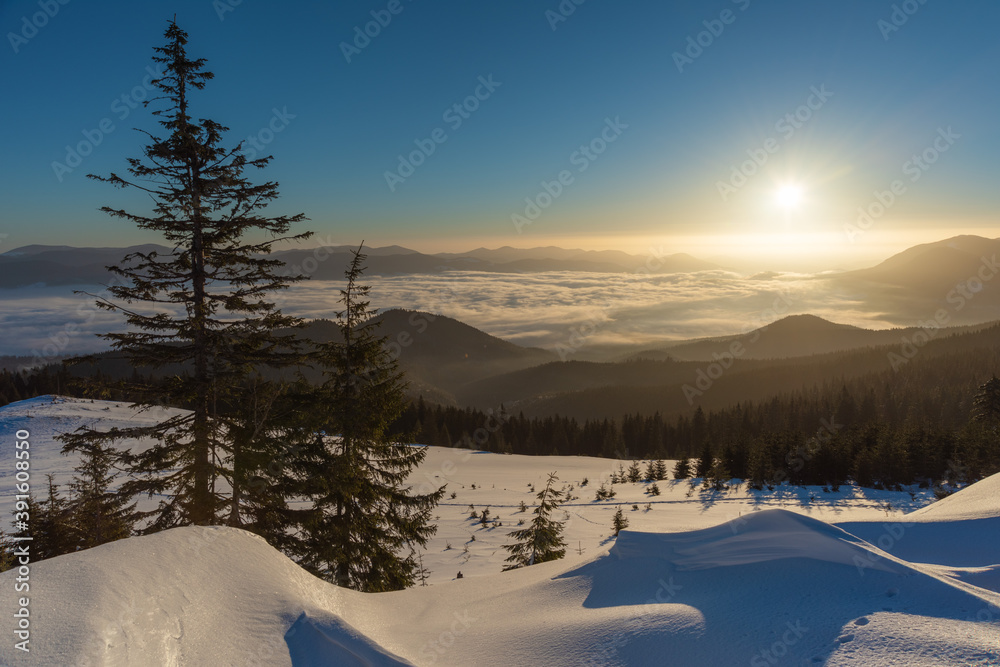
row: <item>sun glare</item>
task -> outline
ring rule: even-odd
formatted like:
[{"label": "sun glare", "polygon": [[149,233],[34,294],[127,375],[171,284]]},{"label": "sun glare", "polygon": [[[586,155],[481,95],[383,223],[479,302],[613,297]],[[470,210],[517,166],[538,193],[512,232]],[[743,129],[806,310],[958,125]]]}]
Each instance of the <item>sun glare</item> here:
[{"label": "sun glare", "polygon": [[779,204],[786,208],[792,208],[798,205],[802,200],[802,191],[800,187],[796,185],[785,185],[779,189],[776,196]]}]

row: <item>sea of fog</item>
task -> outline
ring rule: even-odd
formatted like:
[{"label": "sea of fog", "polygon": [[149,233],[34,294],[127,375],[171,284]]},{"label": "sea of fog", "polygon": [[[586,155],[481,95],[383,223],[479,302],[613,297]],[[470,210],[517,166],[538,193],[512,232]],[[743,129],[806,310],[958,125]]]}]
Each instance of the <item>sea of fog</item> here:
[{"label": "sea of fog", "polygon": [[[748,277],[722,270],[696,273],[644,276],[620,273],[561,272],[510,274],[479,272],[452,272],[434,275],[368,276],[372,306],[380,309],[396,307],[421,310],[452,317],[494,335],[523,345],[550,348],[571,343],[578,348],[642,344],[738,333],[756,328],[791,314],[811,313],[835,322],[875,328],[912,325],[914,321],[887,321],[884,315],[873,315],[862,297],[845,292],[831,280],[803,274],[760,274]],[[50,357],[106,349],[106,344],[94,334],[123,330],[123,316],[95,308],[93,295],[101,295],[101,288],[75,286],[37,287],[0,291],[0,354]],[[308,318],[335,318],[340,282],[310,281],[292,287],[277,300],[284,311]],[[73,292],[84,289],[92,295]]]}]

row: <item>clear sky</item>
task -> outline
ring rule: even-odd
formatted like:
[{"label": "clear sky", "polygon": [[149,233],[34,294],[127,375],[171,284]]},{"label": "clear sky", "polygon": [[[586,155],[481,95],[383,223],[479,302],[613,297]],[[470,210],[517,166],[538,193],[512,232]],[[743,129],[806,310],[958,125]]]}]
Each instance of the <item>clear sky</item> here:
[{"label": "clear sky", "polygon": [[[0,71],[4,100],[0,251],[27,244],[119,245],[157,239],[95,211],[101,204],[146,207],[142,198],[84,178],[87,172],[124,171],[126,157],[137,156],[144,137],[130,128],[157,129],[149,112],[138,105],[153,51],[173,15],[190,36],[189,55],[206,58],[216,78],[195,100],[194,113],[229,125],[234,142],[253,135],[276,160],[260,177],[281,182],[280,212],[306,212],[309,228],[336,242],[398,243],[429,251],[503,245],[643,249],[656,244],[709,257],[748,251],[820,256],[846,264],[887,244],[898,248],[967,231],[997,236],[1000,81],[1000,4],[986,1],[764,0],[564,0],[343,2],[157,1],[11,0],[0,7]],[[852,232],[861,206],[875,214]],[[87,156],[67,155],[81,145]]]}]

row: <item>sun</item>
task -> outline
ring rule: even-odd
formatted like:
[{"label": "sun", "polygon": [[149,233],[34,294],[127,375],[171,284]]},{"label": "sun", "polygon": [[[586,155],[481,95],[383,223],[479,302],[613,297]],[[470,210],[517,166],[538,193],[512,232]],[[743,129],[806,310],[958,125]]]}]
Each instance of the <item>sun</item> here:
[{"label": "sun", "polygon": [[782,207],[790,209],[795,207],[802,201],[803,195],[802,189],[798,185],[791,184],[780,187],[776,194],[777,201]]}]

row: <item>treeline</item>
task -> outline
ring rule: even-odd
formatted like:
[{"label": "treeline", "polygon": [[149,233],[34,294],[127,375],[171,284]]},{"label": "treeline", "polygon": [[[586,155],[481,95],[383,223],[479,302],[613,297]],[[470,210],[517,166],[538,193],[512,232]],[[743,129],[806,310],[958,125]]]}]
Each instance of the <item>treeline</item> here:
[{"label": "treeline", "polygon": [[[501,409],[493,412],[428,404],[421,399],[408,405],[391,430],[421,444],[476,448],[494,452],[533,455],[582,455],[626,459],[691,459],[692,477],[707,455],[719,460],[725,474],[763,486],[783,481],[806,485],[839,485],[849,481],[874,488],[945,481],[970,482],[1000,470],[1000,440],[997,436],[1000,399],[991,399],[990,382],[962,393],[906,386],[902,392],[888,384],[877,388],[856,380],[836,388],[832,384],[715,411],[701,411],[671,420],[659,415],[627,415],[620,419],[578,420],[562,417],[530,418]],[[29,372],[0,371],[0,400],[3,404],[50,393],[83,396],[85,386],[106,388],[102,399],[130,400],[126,387],[142,383],[137,375],[119,391],[109,390],[113,383],[73,380],[63,368],[54,365]]]},{"label": "treeline", "polygon": [[123,380],[116,380],[100,371],[83,373],[66,366],[60,362],[37,368],[16,371],[12,370],[0,370],[0,407],[16,402],[46,395],[55,395],[116,401],[132,401],[141,399],[141,392],[133,388],[144,386],[151,381],[134,370],[127,382]]},{"label": "treeline", "polygon": [[64,368],[57,366],[48,366],[38,369],[21,371],[7,370],[0,371],[0,407],[15,402],[49,394],[68,394],[79,393],[69,387],[71,383],[68,373]]},{"label": "treeline", "polygon": [[960,397],[926,388],[914,402],[902,402],[891,387],[862,387],[860,381],[836,389],[830,384],[756,403],[745,403],[709,413],[699,408],[691,415],[669,420],[660,415],[625,415],[621,420],[578,420],[562,417],[529,418],[500,409],[494,412],[429,405],[421,399],[409,406],[394,428],[423,444],[479,448],[492,452],[532,455],[581,455],[628,459],[698,459],[704,469],[717,459],[727,474],[760,486],[788,481],[795,484],[838,485],[849,481],[875,488],[948,480],[955,482],[973,481],[1000,470],[1000,383],[994,379]]}]

